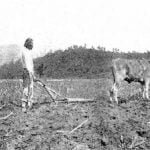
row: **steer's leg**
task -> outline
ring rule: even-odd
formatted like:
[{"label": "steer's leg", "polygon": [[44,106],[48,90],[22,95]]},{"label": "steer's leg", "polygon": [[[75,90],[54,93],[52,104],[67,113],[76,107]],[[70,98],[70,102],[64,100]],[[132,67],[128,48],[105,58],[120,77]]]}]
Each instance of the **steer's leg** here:
[{"label": "steer's leg", "polygon": [[118,104],[118,94],[120,82],[118,81],[114,83],[113,88],[113,96],[116,103]]},{"label": "steer's leg", "polygon": [[142,85],[142,95],[143,99],[147,98],[145,96],[145,90],[146,92],[145,88],[146,90],[145,82],[140,84]]},{"label": "steer's leg", "polygon": [[113,84],[112,88],[110,92],[110,101],[111,101],[115,100],[118,105],[118,93],[120,84],[122,79],[123,79],[122,75],[120,75],[120,71],[118,74],[116,71],[112,66],[113,83]]},{"label": "steer's leg", "polygon": [[140,82],[142,86],[142,96],[144,100],[146,97],[146,88],[148,84],[147,85],[147,80],[145,79],[143,79],[143,82]]},{"label": "steer's leg", "polygon": [[[110,94],[110,101],[114,102],[112,101],[115,100],[115,101],[118,105],[118,95],[119,87],[121,82],[120,78],[114,78],[114,82],[112,88],[110,92],[111,96]],[[117,75],[117,77],[118,77],[118,76]]]},{"label": "steer's leg", "polygon": [[145,80],[145,96],[148,100],[149,98],[149,87],[150,79],[149,78]]}]

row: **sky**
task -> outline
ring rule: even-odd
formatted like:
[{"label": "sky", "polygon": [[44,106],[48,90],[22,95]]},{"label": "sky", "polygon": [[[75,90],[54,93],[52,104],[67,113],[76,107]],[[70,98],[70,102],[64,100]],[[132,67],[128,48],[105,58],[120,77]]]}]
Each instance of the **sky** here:
[{"label": "sky", "polygon": [[64,49],[70,46],[75,45],[82,45],[86,44],[88,48],[92,46],[96,47],[99,46],[104,46],[108,50],[112,50],[114,47],[126,52],[131,51],[136,51],[140,52],[150,50],[150,15],[149,0],[0,0],[0,45],[15,44],[22,45],[27,37],[33,37],[35,46],[34,51],[35,55],[39,55],[44,53],[50,50]]}]

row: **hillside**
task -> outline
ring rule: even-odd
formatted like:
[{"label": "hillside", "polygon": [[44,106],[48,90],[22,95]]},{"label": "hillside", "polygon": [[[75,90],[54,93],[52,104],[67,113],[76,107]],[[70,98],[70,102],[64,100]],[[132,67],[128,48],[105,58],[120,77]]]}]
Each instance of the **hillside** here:
[{"label": "hillside", "polygon": [[110,67],[112,59],[115,58],[120,57],[132,59],[133,58],[149,58],[150,55],[149,52],[145,53],[135,53],[137,52],[129,53],[121,53],[117,51],[115,52],[105,51],[105,49],[104,48],[94,49],[95,48],[88,49],[84,47],[83,47],[74,46],[69,48],[64,51],[59,50],[54,53],[50,53],[44,56],[45,57],[37,58],[35,61],[35,69],[37,73],[41,76],[43,76],[53,78],[98,78],[102,76],[104,74],[110,72]]},{"label": "hillside", "polygon": [[[88,48],[80,46],[73,46],[63,51],[62,50],[58,50],[53,53],[49,53],[42,57],[36,58],[34,61],[36,75],[40,77],[56,78],[99,78],[106,74],[109,76],[111,61],[114,58],[120,57],[127,58],[144,58],[148,59],[150,57],[150,53],[149,52],[145,53],[138,53],[134,52],[130,53],[124,53],[116,51],[110,52],[111,51],[106,51],[105,48],[101,47],[97,48],[98,49],[92,48]],[[14,62],[11,61],[9,64],[6,64],[0,67],[0,77],[1,79],[8,78],[12,79],[15,78],[21,78],[22,71],[22,67],[20,61]]]}]

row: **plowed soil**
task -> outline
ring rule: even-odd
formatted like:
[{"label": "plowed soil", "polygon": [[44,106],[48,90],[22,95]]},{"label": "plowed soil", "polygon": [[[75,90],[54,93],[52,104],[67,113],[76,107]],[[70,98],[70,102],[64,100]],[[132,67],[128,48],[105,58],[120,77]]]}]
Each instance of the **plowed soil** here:
[{"label": "plowed soil", "polygon": [[[150,101],[141,98],[141,94],[132,90],[132,95],[128,87],[124,86],[124,93],[119,99],[119,105],[112,104],[109,100],[109,96],[104,91],[103,87],[109,88],[108,82],[102,84],[99,89],[99,94],[93,96],[95,97],[95,102],[65,103],[59,103],[56,105],[52,103],[48,95],[39,87],[35,85],[34,103],[33,108],[25,113],[21,112],[21,104],[22,84],[18,81],[3,81],[0,85],[0,101],[1,107],[0,112],[0,150],[132,150],[150,150]],[[139,86],[131,85],[130,89],[134,89],[136,91]],[[11,113],[14,113],[6,118],[1,118]],[[90,91],[90,85],[88,90]]]}]

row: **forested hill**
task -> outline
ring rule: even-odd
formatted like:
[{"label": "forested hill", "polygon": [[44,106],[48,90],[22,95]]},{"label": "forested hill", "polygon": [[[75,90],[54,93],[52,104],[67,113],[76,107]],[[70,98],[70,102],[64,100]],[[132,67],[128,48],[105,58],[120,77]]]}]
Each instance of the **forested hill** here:
[{"label": "forested hill", "polygon": [[[112,51],[114,52],[107,51],[102,47],[103,48],[99,47],[97,49],[93,48],[88,49],[88,48],[80,46],[73,46],[63,51],[59,50],[54,52],[55,53],[49,53],[42,57],[38,58],[34,60],[35,70],[36,74],[40,77],[57,78],[97,78],[104,76],[109,76],[110,70],[111,61],[113,58],[117,58],[119,57],[132,59],[133,58],[144,58],[148,59],[150,58],[150,54],[149,52],[145,53],[138,53],[134,52],[130,53],[122,53],[116,50]],[[16,63],[11,62],[13,63],[3,65],[0,69],[0,77],[1,79],[8,78],[12,79],[15,78],[21,78],[22,73],[22,69],[21,64],[18,60]]]},{"label": "forested hill", "polygon": [[64,51],[58,51],[54,53],[50,54],[48,54],[45,56],[41,58],[36,59],[35,62],[35,69],[40,76],[44,75],[48,77],[57,78],[93,78],[98,77],[100,73],[108,72],[109,71],[109,67],[108,67],[112,58],[112,56],[110,52],[101,52],[97,50],[91,49],[85,49],[81,47],[79,48],[70,48]]}]

